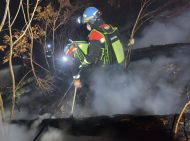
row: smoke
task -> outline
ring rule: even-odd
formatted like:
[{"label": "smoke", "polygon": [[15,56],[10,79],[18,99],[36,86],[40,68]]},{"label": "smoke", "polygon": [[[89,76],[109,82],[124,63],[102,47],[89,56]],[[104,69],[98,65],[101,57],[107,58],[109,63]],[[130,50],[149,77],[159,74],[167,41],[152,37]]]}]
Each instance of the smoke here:
[{"label": "smoke", "polygon": [[[36,133],[37,129],[36,126],[32,126],[34,127],[29,129],[27,126],[14,124],[9,125],[8,122],[8,121],[10,114],[11,109],[5,109],[5,118],[7,122],[5,126],[4,127],[1,121],[0,122],[0,131],[1,141],[21,141],[32,140],[32,139]],[[13,120],[22,119],[32,119],[37,117],[31,114],[31,116],[26,109],[21,109],[21,112],[19,112],[16,110],[14,111]]]},{"label": "smoke", "polygon": [[[184,87],[190,79],[189,75],[190,67],[190,62],[189,64],[190,57],[186,56],[176,56],[175,54],[175,58],[167,58],[162,56],[153,61],[148,59],[146,59],[134,62],[131,62],[127,72],[124,71],[117,66],[109,68],[98,69],[94,72],[93,81],[91,89],[94,94],[93,109],[100,115],[128,114],[141,115],[155,115],[168,114],[179,113],[182,107],[187,100],[187,96],[183,95]],[[147,47],[151,45],[158,45],[178,43],[186,43],[190,41],[190,16],[190,10],[188,10],[182,14],[178,16],[175,15],[174,17],[163,20],[158,20],[154,22],[147,26],[141,31],[139,36],[135,38],[135,43],[133,48],[138,48]]]},{"label": "smoke", "polygon": [[133,47],[134,48],[138,48],[147,47],[151,45],[161,45],[166,44],[181,43],[185,43],[190,42],[190,19],[190,10],[188,10],[181,15],[176,17],[176,16],[167,19],[161,20],[156,21],[151,24],[143,29],[141,33],[140,32],[140,37],[136,37],[135,39],[135,43]]},{"label": "smoke", "polygon": [[151,60],[147,59],[142,60],[131,63],[127,72],[117,66],[108,68],[97,69],[94,74],[93,80],[93,84],[91,85],[91,89],[94,93],[94,97],[93,106],[96,112],[100,115],[128,114],[137,115],[152,115],[171,114],[178,113],[184,105],[187,99],[187,96],[181,96],[181,94],[185,84],[190,80],[190,78],[188,74],[190,70],[190,63],[186,60],[189,60],[190,58],[186,56],[184,57],[170,58],[162,57],[157,58],[153,63]]},{"label": "smoke", "polygon": [[[38,114],[40,109],[35,111],[35,112],[30,110],[29,107],[28,103],[31,102],[31,99],[36,98],[42,95],[43,94],[39,93],[33,92],[32,95],[21,95],[23,96],[19,99],[17,99],[17,103],[20,108],[19,107],[19,111],[15,105],[15,107],[13,116],[12,120],[16,121],[23,120],[32,120],[37,119],[29,126],[26,125],[28,124],[23,125],[18,123],[16,124],[9,124],[8,122],[10,117],[11,109],[11,105],[9,102],[5,103],[4,108],[5,106],[5,114],[6,126],[3,126],[1,119],[0,122],[0,137],[1,137],[0,141],[32,141],[35,137],[39,131],[38,132],[38,127],[44,118],[45,119],[46,119],[50,117],[50,114],[47,113],[43,115],[40,115]],[[50,139],[46,141],[53,141]],[[54,118],[56,117],[51,117]]]},{"label": "smoke", "polygon": [[[3,85],[11,85],[12,83],[12,79],[11,75],[10,68],[5,68],[7,69],[1,69],[0,72],[0,83],[1,87]],[[22,74],[21,71],[22,73],[22,65],[15,65],[17,66],[13,66],[13,67],[15,78],[16,81],[20,79]]]},{"label": "smoke", "polygon": [[63,141],[63,134],[61,130],[56,129],[52,128],[48,128],[48,131],[44,134],[43,135],[41,139],[41,141]]}]

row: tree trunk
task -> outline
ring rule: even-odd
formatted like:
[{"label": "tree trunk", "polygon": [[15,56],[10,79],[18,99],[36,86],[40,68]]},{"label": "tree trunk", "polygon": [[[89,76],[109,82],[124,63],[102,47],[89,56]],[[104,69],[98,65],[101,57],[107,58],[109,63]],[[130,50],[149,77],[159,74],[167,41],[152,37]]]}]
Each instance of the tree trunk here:
[{"label": "tree trunk", "polygon": [[4,110],[3,101],[1,96],[1,92],[0,94],[0,105],[2,118],[3,125],[5,125],[5,121]]},{"label": "tree trunk", "polygon": [[13,49],[13,45],[12,34],[11,27],[10,14],[10,10],[8,10],[8,23],[9,27],[10,41],[10,49],[9,64],[10,70],[12,78],[12,88],[13,86],[12,94],[13,92],[12,101],[12,106],[11,111],[10,118],[9,122],[11,123],[11,122],[13,115],[15,103],[15,78],[13,70],[12,61]]}]

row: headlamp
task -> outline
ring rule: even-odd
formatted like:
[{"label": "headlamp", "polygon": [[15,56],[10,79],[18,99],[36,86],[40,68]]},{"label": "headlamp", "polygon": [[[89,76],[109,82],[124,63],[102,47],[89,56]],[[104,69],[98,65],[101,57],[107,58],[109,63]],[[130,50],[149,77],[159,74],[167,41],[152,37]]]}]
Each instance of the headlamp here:
[{"label": "headlamp", "polygon": [[79,16],[77,20],[80,25],[82,21],[81,20],[81,16],[80,18]]},{"label": "headlamp", "polygon": [[65,61],[67,61],[67,57],[64,56],[63,59]]},{"label": "headlamp", "polygon": [[93,18],[89,19],[88,23],[89,22],[92,24],[94,24],[97,18],[98,19],[102,14],[102,12],[101,11],[97,11]]},{"label": "headlamp", "polygon": [[51,46],[51,44],[48,44],[47,47],[50,48]]}]

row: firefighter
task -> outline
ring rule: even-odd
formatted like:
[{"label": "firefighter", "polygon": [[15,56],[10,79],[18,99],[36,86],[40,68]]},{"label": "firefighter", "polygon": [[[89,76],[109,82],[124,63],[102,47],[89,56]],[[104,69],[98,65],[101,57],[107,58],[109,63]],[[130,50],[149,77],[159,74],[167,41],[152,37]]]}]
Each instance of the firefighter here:
[{"label": "firefighter", "polygon": [[[104,21],[101,17],[102,13],[96,8],[94,7],[90,7],[85,10],[81,19],[83,24],[86,23],[86,26],[89,31],[91,31],[89,35],[89,49],[88,54],[82,63],[82,66],[85,67],[92,63],[96,64],[98,66],[105,66],[117,64],[123,64],[124,67],[124,57],[125,59],[124,51],[124,47],[126,47],[128,43],[126,38],[124,37],[119,33],[117,28],[107,24],[106,25]],[[131,44],[134,44],[134,39],[130,40]],[[80,21],[80,19],[77,20]]]},{"label": "firefighter", "polygon": [[[86,81],[88,80],[87,75],[91,69],[92,68],[85,68],[79,75],[78,73],[80,69],[79,66],[81,65],[85,58],[87,54],[88,48],[88,43],[87,43],[84,41],[74,41],[74,42],[69,44],[64,48],[64,52],[66,55],[66,57],[64,57],[64,60],[68,60],[67,61],[70,67],[73,77],[75,80],[74,85],[76,88],[80,88],[81,87],[81,83],[80,78],[81,80],[81,73],[86,75],[82,75],[82,79]],[[83,84],[86,82],[82,81],[84,82]]]}]

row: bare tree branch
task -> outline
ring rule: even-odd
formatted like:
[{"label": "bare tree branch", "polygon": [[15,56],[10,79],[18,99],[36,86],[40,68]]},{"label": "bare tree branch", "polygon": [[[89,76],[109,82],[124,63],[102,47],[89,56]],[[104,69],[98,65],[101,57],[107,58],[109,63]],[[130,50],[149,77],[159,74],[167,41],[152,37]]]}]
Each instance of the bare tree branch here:
[{"label": "bare tree branch", "polygon": [[22,0],[20,0],[20,3],[16,14],[11,24],[11,28],[14,23],[17,17],[20,10],[20,8],[22,4]]},{"label": "bare tree branch", "polygon": [[13,42],[12,37],[13,39],[12,35],[11,26],[10,11],[8,8],[8,21],[9,27],[10,41],[10,50],[9,61],[9,65],[11,73],[12,79],[13,94],[12,97],[12,105],[11,112],[10,116],[9,123],[11,123],[13,115],[15,103],[15,79],[13,70],[12,61],[13,47]]},{"label": "bare tree branch", "polygon": [[18,87],[20,84],[24,79],[32,70],[30,70],[30,71],[26,73],[24,77],[21,79],[16,88],[15,92],[15,94],[18,89]]},{"label": "bare tree branch", "polygon": [[49,72],[48,70],[44,68],[40,65],[34,61],[32,59],[33,63],[34,63],[46,71]]},{"label": "bare tree branch", "polygon": [[1,95],[1,91],[0,93],[0,105],[2,118],[3,125],[5,125],[5,119],[4,110],[3,101]]},{"label": "bare tree branch", "polygon": [[10,0],[6,0],[6,6],[4,14],[3,19],[0,26],[0,33],[4,25],[7,15],[9,7]]},{"label": "bare tree branch", "polygon": [[29,21],[27,26],[25,30],[21,36],[13,43],[13,45],[17,43],[24,35],[28,29],[31,23],[34,16],[34,14],[36,10],[39,0],[37,0],[36,3],[35,7],[32,14],[30,21]]}]

